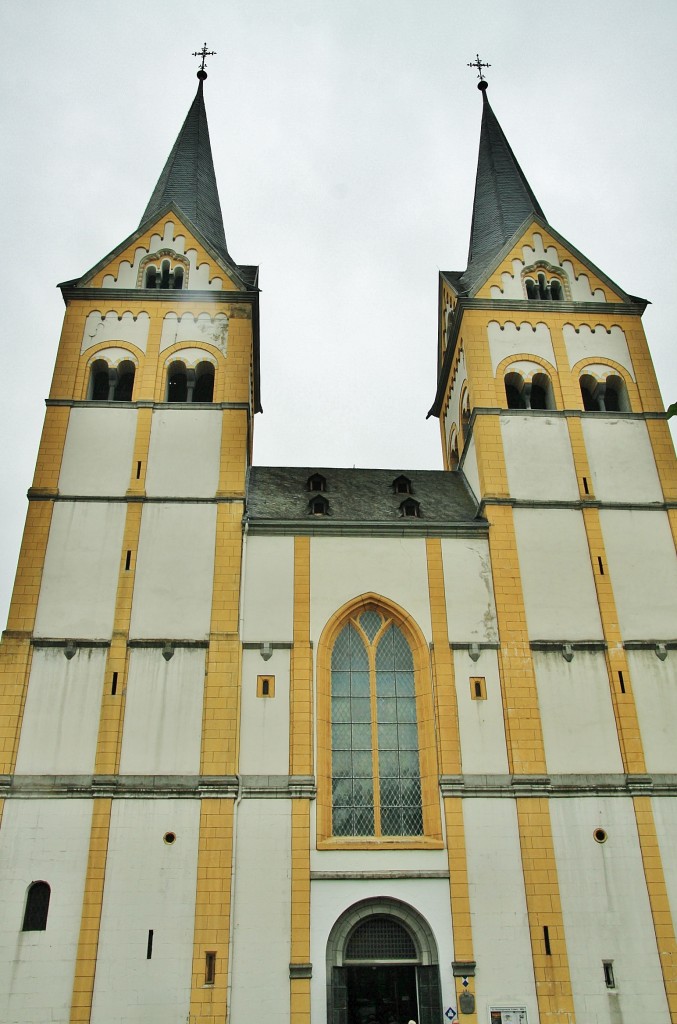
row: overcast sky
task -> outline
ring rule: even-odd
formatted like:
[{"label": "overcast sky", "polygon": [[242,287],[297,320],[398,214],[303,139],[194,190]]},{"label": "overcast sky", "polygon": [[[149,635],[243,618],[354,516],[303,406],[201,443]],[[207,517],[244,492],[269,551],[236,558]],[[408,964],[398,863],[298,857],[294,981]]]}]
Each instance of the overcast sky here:
[{"label": "overcast sky", "polygon": [[675,138],[677,2],[668,0],[549,3],[521,0],[218,0],[142,2],[136,0],[0,0],[0,56],[4,257],[2,337],[4,377],[0,558],[0,617],[4,623],[63,313],[57,282],[80,276],[136,227],[195,92],[197,63],[190,53],[205,42],[218,54],[209,60],[206,101],[228,245],[236,262],[261,264],[261,359],[263,415],[256,418],[255,461],[260,464],[413,468],[442,468],[438,423],[425,417],[434,396],[438,270],[465,268],[482,101],[467,63],[478,53],[489,62],[490,101],[550,223],[625,289],[652,300],[644,320],[666,402],[677,400],[674,317],[675,277]]}]

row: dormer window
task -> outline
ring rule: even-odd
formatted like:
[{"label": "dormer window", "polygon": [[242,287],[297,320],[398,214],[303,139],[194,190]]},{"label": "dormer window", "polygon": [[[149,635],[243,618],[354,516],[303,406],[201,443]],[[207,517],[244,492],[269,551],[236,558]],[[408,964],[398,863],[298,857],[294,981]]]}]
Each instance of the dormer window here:
[{"label": "dormer window", "polygon": [[325,492],[327,489],[327,482],[325,477],[319,473],[314,473],[307,479],[307,490],[315,492]]},{"label": "dormer window", "polygon": [[320,495],[312,498],[309,503],[309,512],[316,516],[320,516],[327,515],[329,511],[329,501],[324,497]]},{"label": "dormer window", "polygon": [[404,517],[410,517],[421,518],[420,503],[413,498],[406,498],[400,505],[400,514]]},{"label": "dormer window", "polygon": [[399,475],[392,483],[394,494],[412,494],[413,490],[411,480],[403,475]]}]

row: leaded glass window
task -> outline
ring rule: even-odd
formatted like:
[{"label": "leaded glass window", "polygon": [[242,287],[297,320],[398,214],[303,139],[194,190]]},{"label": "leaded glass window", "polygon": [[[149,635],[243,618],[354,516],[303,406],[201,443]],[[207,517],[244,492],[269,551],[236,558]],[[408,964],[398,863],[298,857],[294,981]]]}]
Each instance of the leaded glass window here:
[{"label": "leaded glass window", "polygon": [[332,831],[335,836],[414,836],[423,834],[418,732],[413,658],[410,646],[401,629],[375,609],[366,609],[346,624],[335,641],[331,662],[332,791]]}]

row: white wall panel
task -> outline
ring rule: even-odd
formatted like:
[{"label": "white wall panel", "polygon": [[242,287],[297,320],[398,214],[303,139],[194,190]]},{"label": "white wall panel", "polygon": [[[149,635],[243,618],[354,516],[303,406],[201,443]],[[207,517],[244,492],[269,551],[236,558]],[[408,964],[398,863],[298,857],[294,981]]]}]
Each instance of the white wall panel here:
[{"label": "white wall panel", "polygon": [[474,437],[471,436],[470,440],[464,450],[462,471],[471,490],[477,502],[479,502],[481,495],[481,491],[476,448]]},{"label": "white wall panel", "polygon": [[647,769],[648,773],[677,773],[677,688],[675,684],[677,677],[677,651],[669,651],[666,660],[661,661],[653,650],[629,650],[626,654],[634,698],[636,706]]},{"label": "white wall panel", "polygon": [[[262,659],[259,650],[244,650],[243,655],[241,697],[240,767],[241,774],[274,775],[287,775],[289,770],[289,708],[290,650],[274,650],[268,662]],[[275,697],[257,697],[257,675],[275,676]]]},{"label": "white wall panel", "polygon": [[563,640],[602,639],[602,630],[586,535],[581,513],[576,510],[516,508],[514,514],[522,587],[525,601],[529,639],[554,639]]},{"label": "white wall panel", "polygon": [[167,662],[159,648],[132,650],[129,663],[120,766],[120,774],[199,774],[206,649],[176,648],[173,657]]},{"label": "white wall panel", "polygon": [[[112,812],[91,1023],[100,1024],[186,1024],[190,1000],[200,807],[200,800],[140,800],[114,800]],[[175,831],[177,838],[173,845],[164,844],[163,837],[167,831]],[[154,931],[151,959],[147,959],[148,931]]]},{"label": "white wall panel", "polygon": [[[549,801],[567,950],[577,1020],[608,1024],[636,1020],[659,1024],[670,1019],[661,972],[632,803],[630,799],[584,797]],[[616,986],[615,994],[605,987],[603,960],[612,960]],[[608,841],[602,845],[593,840],[593,831],[599,826],[608,832]]]},{"label": "white wall panel", "polygon": [[121,555],[121,547],[127,507],[124,503],[84,502],[55,502],[53,511],[36,617],[35,635],[43,637],[70,637],[92,639],[106,639],[111,637]]},{"label": "white wall panel", "polygon": [[192,312],[186,312],[179,317],[176,313],[168,313],[163,320],[160,348],[160,352],[176,344],[197,341],[218,347],[226,356],[229,323],[228,318],[224,313],[219,313],[213,318],[206,312],[199,313],[197,320]]},{"label": "white wall panel", "polygon": [[[492,321],[487,325],[487,330],[493,371],[495,373],[500,363],[509,356],[520,354],[537,355],[552,365],[556,363],[549,329],[545,323],[538,323],[534,325],[524,322],[518,325],[510,320],[501,325],[496,321]],[[522,285],[519,281],[519,298],[523,298]]]},{"label": "white wall panel", "polygon": [[[90,838],[92,802],[78,799],[26,800],[12,799],[5,802],[0,839],[0,1020],[7,1024],[68,1024],[79,935]],[[27,891],[31,882],[44,880],[52,887],[46,931],[21,931]]]},{"label": "white wall panel", "polygon": [[618,363],[626,369],[634,379],[634,371],[624,332],[617,326],[612,326],[608,332],[601,324],[591,328],[589,325],[581,324],[575,328],[572,324],[565,324],[562,330],[571,368],[583,359],[598,362],[610,359]]},{"label": "white wall panel", "polygon": [[68,495],[90,495],[123,496],[130,485],[137,413],[135,408],[112,408],[90,407],[71,408],[58,486],[60,494]]},{"label": "white wall panel", "polygon": [[133,601],[130,634],[134,638],[172,638],[201,640],[207,638],[209,630],[213,581],[216,520],[217,505],[181,503],[175,504],[145,504],[142,517]]},{"label": "white wall panel", "polygon": [[473,641],[494,642],[498,639],[497,625],[488,542],[484,539],[456,538],[442,540],[445,592],[449,637],[452,643]]},{"label": "white wall panel", "polygon": [[104,316],[98,311],[92,311],[86,318],[81,347],[81,352],[105,342],[128,342],[145,352],[147,344],[150,320],[148,313],[140,312],[135,316],[130,311],[126,311],[119,315],[117,311],[108,311]]},{"label": "white wall panel", "polygon": [[32,656],[30,677],[23,718],[16,768],[16,774],[93,774],[94,768],[107,649],[78,648],[72,660],[66,658],[62,648],[35,648]]},{"label": "white wall panel", "polygon": [[592,490],[597,500],[613,502],[662,502],[663,495],[645,422],[631,419],[585,416],[581,419],[588,459],[592,476]]},{"label": "white wall panel", "polygon": [[621,630],[624,639],[673,639],[677,630],[677,558],[667,514],[657,511],[600,510],[600,516],[606,553]]},{"label": "white wall panel", "polygon": [[189,404],[172,409],[155,409],[153,413],[146,482],[146,494],[155,497],[212,497],[216,494],[219,479],[221,434],[223,413],[217,409],[192,409]]},{"label": "white wall panel", "polygon": [[[462,772],[472,774],[497,774],[507,772],[508,768],[502,700],[496,650],[483,650],[476,662],[472,661],[467,650],[456,650],[454,654],[454,670],[460,731]],[[487,700],[472,699],[470,681],[471,677],[485,677]]]},{"label": "white wall panel", "polygon": [[243,612],[243,640],[256,641],[275,641],[290,642],[293,634],[293,594],[294,538],[290,536],[271,537],[255,535],[248,535],[246,545],[246,552]]},{"label": "white wall panel", "polygon": [[479,965],[488,965],[486,970],[477,969],[476,994],[479,1021],[489,1021],[488,1007],[492,1005],[526,1005],[529,1021],[538,1021],[538,1016],[525,892],[515,802],[509,799],[488,799],[463,800],[463,806],[474,957]]},{"label": "white wall panel", "polygon": [[316,642],[331,615],[349,601],[371,590],[397,603],[412,616],[429,641],[431,634],[425,540],[421,538],[323,538],[313,537],[311,543],[311,639]]},{"label": "white wall panel", "polygon": [[515,498],[538,500],[562,500],[577,501],[580,497],[566,419],[554,417],[536,416],[527,413],[523,415],[505,415],[501,417],[501,428],[510,496]]},{"label": "white wall panel", "polygon": [[278,799],[257,800],[247,799],[239,803],[237,825],[237,869],[235,878],[232,993],[231,1012],[233,1021],[288,1020],[291,900],[291,801]]},{"label": "white wall panel", "polygon": [[546,757],[547,771],[553,773],[595,773],[624,772],[611,699],[609,680],[604,652],[576,651],[572,662],[567,662],[560,651],[544,652],[534,651],[533,656]]}]

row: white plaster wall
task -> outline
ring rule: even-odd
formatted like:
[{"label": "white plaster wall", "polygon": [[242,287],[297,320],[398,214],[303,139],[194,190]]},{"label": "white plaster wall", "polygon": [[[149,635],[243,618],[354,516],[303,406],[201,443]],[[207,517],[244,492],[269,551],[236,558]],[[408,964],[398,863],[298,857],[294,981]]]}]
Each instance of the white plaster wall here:
[{"label": "white plaster wall", "polygon": [[[490,321],[487,327],[488,339],[493,370],[495,374],[499,365],[507,357],[517,354],[525,353],[538,356],[555,366],[555,358],[549,329],[545,323],[540,322],[533,326],[526,322],[516,323],[508,319],[504,324],[500,324],[496,321]],[[524,298],[520,282],[520,298]]]},{"label": "white plaster wall", "polygon": [[126,512],[126,505],[121,502],[64,502],[54,504],[45,559],[34,633],[41,637],[65,637],[89,639],[106,639],[111,637]]},{"label": "white plaster wall", "polygon": [[463,459],[462,472],[477,502],[481,499],[481,491],[477,458],[476,447],[474,437],[471,437],[464,451]]},{"label": "white plaster wall", "polygon": [[[92,1024],[185,1024],[189,1012],[192,963],[200,800],[153,799],[123,800],[113,802],[91,1020]],[[146,957],[149,928],[154,931],[152,959]],[[164,844],[163,835],[168,831],[176,832],[177,839],[173,845]]]},{"label": "white plaster wall", "polygon": [[149,313],[141,312],[135,316],[129,310],[120,314],[116,311],[108,311],[104,314],[98,311],[92,311],[86,318],[81,347],[81,353],[94,346],[107,342],[124,342],[132,344],[145,353],[146,351],[150,320]]},{"label": "white plaster wall", "polygon": [[213,580],[217,505],[183,503],[175,505],[158,503],[145,505],[142,516],[130,628],[130,636],[134,638],[171,638],[205,640],[209,634]]},{"label": "white plaster wall", "polygon": [[93,774],[94,768],[107,649],[78,648],[72,659],[66,659],[62,648],[34,648],[16,766],[16,774],[59,775]]},{"label": "white plaster wall", "polygon": [[425,540],[421,538],[367,538],[313,537],[311,541],[311,639],[316,643],[329,618],[347,602],[371,590],[395,602],[412,616],[429,642],[431,638],[430,614]]},{"label": "white plaster wall", "polygon": [[232,1021],[246,1022],[288,1020],[291,901],[291,801],[279,799],[246,799],[240,803],[237,811],[236,862],[234,905],[233,965],[231,1007]]},{"label": "white plaster wall", "polygon": [[624,639],[673,639],[677,631],[677,559],[667,514],[659,511],[629,511],[608,509],[599,511],[605,547],[621,631]]},{"label": "white plaster wall", "polygon": [[495,642],[498,638],[497,626],[488,542],[484,539],[462,538],[442,538],[442,551],[449,638],[451,642],[466,642],[470,641]]},{"label": "white plaster wall", "polygon": [[474,958],[479,965],[475,981],[478,1021],[488,1021],[490,1005],[525,1005],[530,1022],[539,1022],[521,856],[515,802],[511,799],[464,799],[463,806]]},{"label": "white plaster wall", "polygon": [[522,246],[523,260],[512,259],[512,273],[502,272],[502,287],[491,286],[491,298],[510,298],[525,299],[521,278],[522,271],[527,267],[539,261],[545,261],[555,267],[560,267],[569,282],[572,301],[606,301],[605,292],[600,288],[592,289],[589,276],[583,273],[576,277],[573,263],[568,259],[566,250],[559,251],[553,244],[545,247],[542,235],[536,232],[532,235],[532,242]]},{"label": "white plaster wall", "polygon": [[131,651],[126,689],[125,713],[119,773],[137,775],[176,774],[199,774],[206,649],[176,648],[173,657],[167,662],[160,648],[137,649]]},{"label": "white plaster wall", "polygon": [[271,537],[248,534],[246,545],[242,635],[244,641],[291,641],[293,632],[293,582],[294,538],[289,536]]},{"label": "white plaster wall", "polygon": [[652,502],[662,502],[663,496],[646,424],[642,421],[620,418],[614,419],[605,417],[583,416],[582,421],[583,432],[592,478],[593,492],[596,498],[603,501]]},{"label": "white plaster wall", "polygon": [[615,325],[608,329],[599,324],[592,327],[587,324],[574,325],[566,323],[563,327],[563,336],[571,368],[583,359],[599,361],[610,359],[624,367],[634,380],[634,371],[625,335],[621,328]]},{"label": "white plaster wall", "polygon": [[669,903],[673,924],[677,921],[677,859],[674,854],[677,844],[677,802],[674,798],[666,798],[654,797],[651,802]]},{"label": "white plaster wall", "polygon": [[677,773],[677,745],[674,740],[677,735],[677,689],[675,682],[677,675],[677,651],[669,651],[666,660],[661,661],[652,650],[629,650],[626,654],[632,689],[636,706],[647,771],[651,773]]},{"label": "white plaster wall", "polygon": [[606,773],[623,772],[605,657],[603,652],[576,651],[572,661],[567,663],[560,651],[552,652],[534,651],[533,656],[545,749],[547,770],[552,773]]},{"label": "white plaster wall", "polygon": [[176,408],[162,408],[153,410],[146,482],[146,492],[148,496],[163,497],[213,497],[218,489],[220,462],[220,453],[223,413],[217,409],[193,409],[189,404]]},{"label": "white plaster wall", "polygon": [[[263,661],[259,650],[243,650],[241,698],[240,773],[245,774],[270,775],[287,775],[289,771],[289,707],[290,651],[276,649],[268,661]],[[257,697],[257,675],[270,675],[275,677],[275,697]]]},{"label": "white plaster wall", "polygon": [[[665,995],[631,799],[585,797],[550,801],[552,828],[570,972],[577,1020],[613,1024],[623,1021],[641,1020],[647,1024],[662,1024],[670,1018]],[[616,984],[615,993],[605,987],[602,960],[612,960]],[[605,844],[595,843],[592,833],[599,826],[609,833]]]},{"label": "white plaster wall", "polygon": [[215,346],[225,355],[227,354],[228,328],[229,324],[228,317],[223,313],[216,314],[213,318],[206,312],[199,313],[197,317],[191,312],[187,312],[180,316],[175,313],[168,313],[165,317],[163,323],[160,344],[160,352],[175,344],[198,341]]},{"label": "white plaster wall", "polygon": [[[185,255],[189,259],[188,290],[203,289],[221,290],[225,275],[211,278],[209,264],[205,263],[197,264],[197,251],[193,248],[186,250],[186,236],[180,222],[177,226],[171,219],[164,222],[162,235],[155,233],[150,238],[148,249],[140,245],[136,247],[133,263],[123,259],[117,268],[117,276],[113,273],[104,275],[102,282],[103,288],[136,288],[140,261],[147,255],[154,253],[159,249],[170,248],[179,254]],[[115,262],[110,265],[115,269]]]},{"label": "white plaster wall", "polygon": [[136,409],[126,408],[80,408],[71,408],[58,485],[59,493],[69,495],[98,495],[123,496],[130,484],[137,415]]},{"label": "white plaster wall", "polygon": [[566,420],[556,417],[535,416],[528,414],[522,415],[505,415],[500,418],[510,496],[521,499],[578,501],[579,491]]},{"label": "white plaster wall", "polygon": [[602,639],[602,630],[586,535],[581,512],[576,510],[518,508],[513,511],[528,629],[530,639],[577,640]]},{"label": "white plaster wall", "polygon": [[433,932],[438,952],[443,1008],[456,1007],[453,978],[450,965],[453,958],[453,936],[450,910],[449,883],[447,879],[410,879],[366,880],[319,880],[311,882],[311,960],[313,964],[313,975],[311,983],[311,1018],[314,1024],[326,1023],[327,977],[326,965],[327,941],[331,930],[339,917],[354,904],[364,899],[390,897],[405,903],[425,919]]},{"label": "white plaster wall", "polygon": [[[502,700],[496,650],[482,650],[477,661],[472,661],[467,650],[455,650],[454,655],[454,666],[461,748],[462,772],[470,774],[498,774],[507,772],[508,768]],[[485,677],[487,700],[472,699],[470,681],[471,677]]]},{"label": "white plaster wall", "polygon": [[[90,835],[92,802],[84,800],[11,799],[5,802],[0,841],[0,1020],[8,1024],[68,1024],[80,926]],[[46,931],[21,931],[28,886],[37,879],[49,882],[51,893]]]}]

